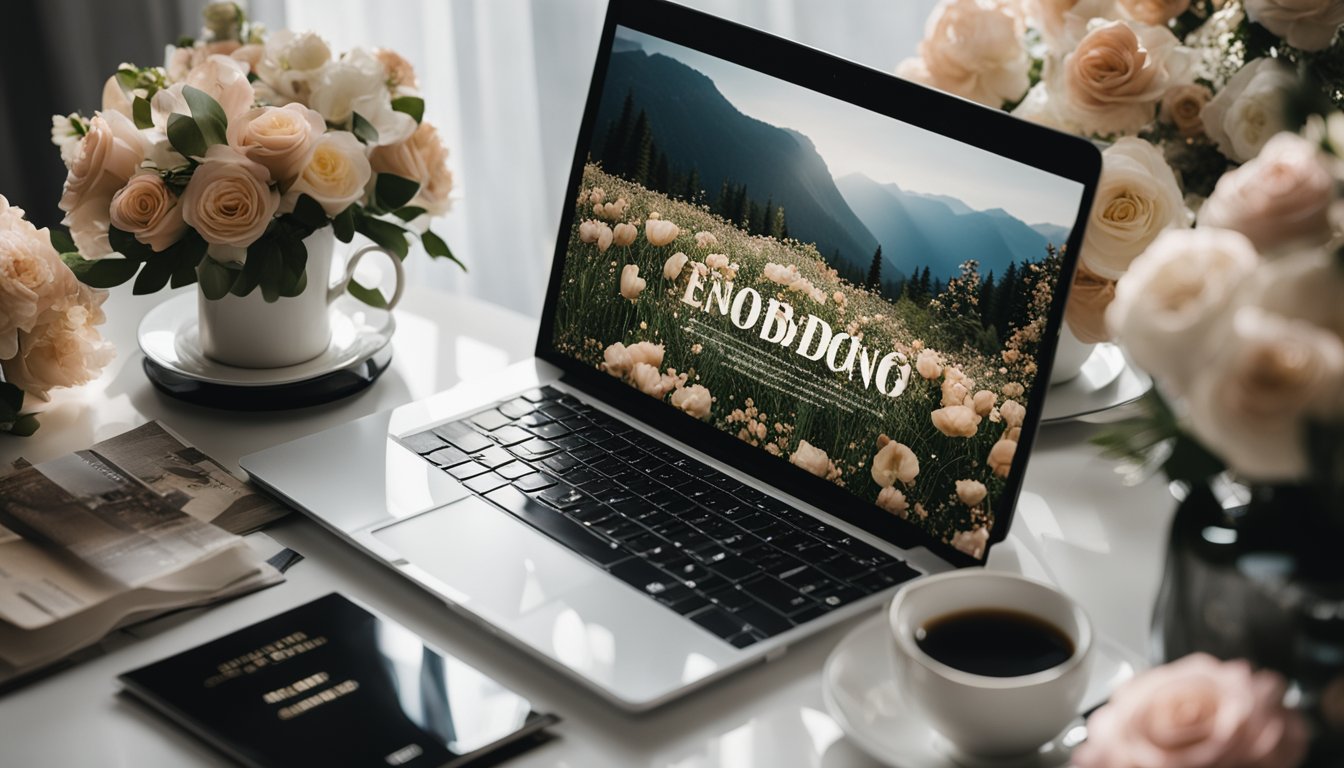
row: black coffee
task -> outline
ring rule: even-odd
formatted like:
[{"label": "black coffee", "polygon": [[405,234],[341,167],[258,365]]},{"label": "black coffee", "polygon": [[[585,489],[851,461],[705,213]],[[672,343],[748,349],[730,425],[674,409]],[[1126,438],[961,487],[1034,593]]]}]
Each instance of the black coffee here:
[{"label": "black coffee", "polygon": [[916,641],[921,650],[943,664],[973,674],[995,677],[1015,677],[1043,671],[1062,664],[1074,655],[1074,643],[1061,629],[1037,617],[1017,611],[996,609],[976,609],[942,616],[928,621],[916,631]]}]

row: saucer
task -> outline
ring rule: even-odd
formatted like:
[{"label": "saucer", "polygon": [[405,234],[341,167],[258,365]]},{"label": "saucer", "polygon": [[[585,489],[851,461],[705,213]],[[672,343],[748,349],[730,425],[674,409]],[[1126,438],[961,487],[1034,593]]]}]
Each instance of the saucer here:
[{"label": "saucer", "polygon": [[[830,654],[823,671],[823,696],[827,710],[854,744],[882,764],[904,768],[1052,768],[1067,764],[1071,748],[1082,740],[1081,721],[1075,721],[1059,737],[1036,754],[1007,761],[972,760],[953,756],[953,749],[907,701],[892,676],[887,616],[885,609],[850,632]],[[1146,666],[1141,659],[1107,638],[1099,638],[1094,648],[1091,679],[1080,711],[1086,711],[1106,700],[1118,685]]]},{"label": "saucer", "polygon": [[168,395],[197,404],[230,409],[271,410],[316,405],[353,394],[371,384],[390,365],[392,349],[389,343],[396,326],[391,313],[370,307],[346,295],[334,300],[329,310],[333,336],[327,349],[312,360],[280,368],[244,368],[222,364],[205,356],[199,344],[196,292],[185,292],[158,305],[144,316],[138,330],[138,343],[145,356],[143,368],[153,384]]},{"label": "saucer", "polygon": [[1096,346],[1076,377],[1048,389],[1040,422],[1045,423],[1079,420],[1092,421],[1096,414],[1136,401],[1152,387],[1152,378],[1130,366],[1119,347],[1108,342]]}]

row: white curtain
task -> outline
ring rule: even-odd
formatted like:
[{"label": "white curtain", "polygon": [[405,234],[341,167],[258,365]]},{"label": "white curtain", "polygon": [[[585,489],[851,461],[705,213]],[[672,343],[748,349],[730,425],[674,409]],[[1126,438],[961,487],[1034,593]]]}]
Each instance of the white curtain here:
[{"label": "white curtain", "polygon": [[[434,226],[469,267],[466,275],[447,262],[430,263],[419,253],[407,261],[411,279],[478,296],[529,315],[539,314],[557,232],[560,212],[606,4],[602,0],[252,0],[251,14],[272,27],[318,30],[339,52],[358,45],[394,48],[415,64],[427,103],[426,118],[436,123],[450,145],[458,199],[452,212]],[[681,0],[688,5],[888,72],[914,51],[934,0]]]}]

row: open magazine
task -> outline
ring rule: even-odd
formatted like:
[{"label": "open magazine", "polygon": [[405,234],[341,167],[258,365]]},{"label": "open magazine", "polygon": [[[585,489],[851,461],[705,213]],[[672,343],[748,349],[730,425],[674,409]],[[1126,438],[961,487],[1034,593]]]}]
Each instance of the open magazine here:
[{"label": "open magazine", "polygon": [[[206,520],[220,520],[242,530],[283,508],[254,494],[207,458],[175,451],[159,455],[141,449],[125,460],[133,470],[91,449],[20,469],[0,479],[0,681],[43,667],[94,643],[114,629],[179,608],[204,604],[283,581],[283,576],[242,538]],[[113,439],[111,453],[120,454],[128,443],[163,442],[162,435],[182,446],[155,424]],[[228,480],[212,477],[211,467]]]}]

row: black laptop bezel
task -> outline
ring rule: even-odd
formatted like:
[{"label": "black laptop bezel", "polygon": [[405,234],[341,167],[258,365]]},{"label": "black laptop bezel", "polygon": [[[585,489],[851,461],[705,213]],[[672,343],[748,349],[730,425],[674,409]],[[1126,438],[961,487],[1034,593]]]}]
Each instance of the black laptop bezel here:
[{"label": "black laptop bezel", "polygon": [[922,545],[956,567],[983,565],[985,560],[970,557],[918,526],[712,426],[689,417],[669,404],[655,405],[647,395],[553,348],[554,326],[571,229],[576,215],[576,203],[617,25],[644,32],[952,138],[1082,184],[1083,194],[1061,267],[1060,284],[1048,313],[1047,325],[1037,357],[1040,371],[1027,397],[1027,415],[984,554],[986,560],[991,546],[1007,538],[1038,427],[1055,353],[1055,344],[1063,323],[1064,305],[1101,168],[1101,152],[1086,140],[1014,118],[1005,114],[760,31],[661,0],[610,0],[568,183],[536,347],[536,356],[564,370],[562,381],[773,487],[904,549]]}]

